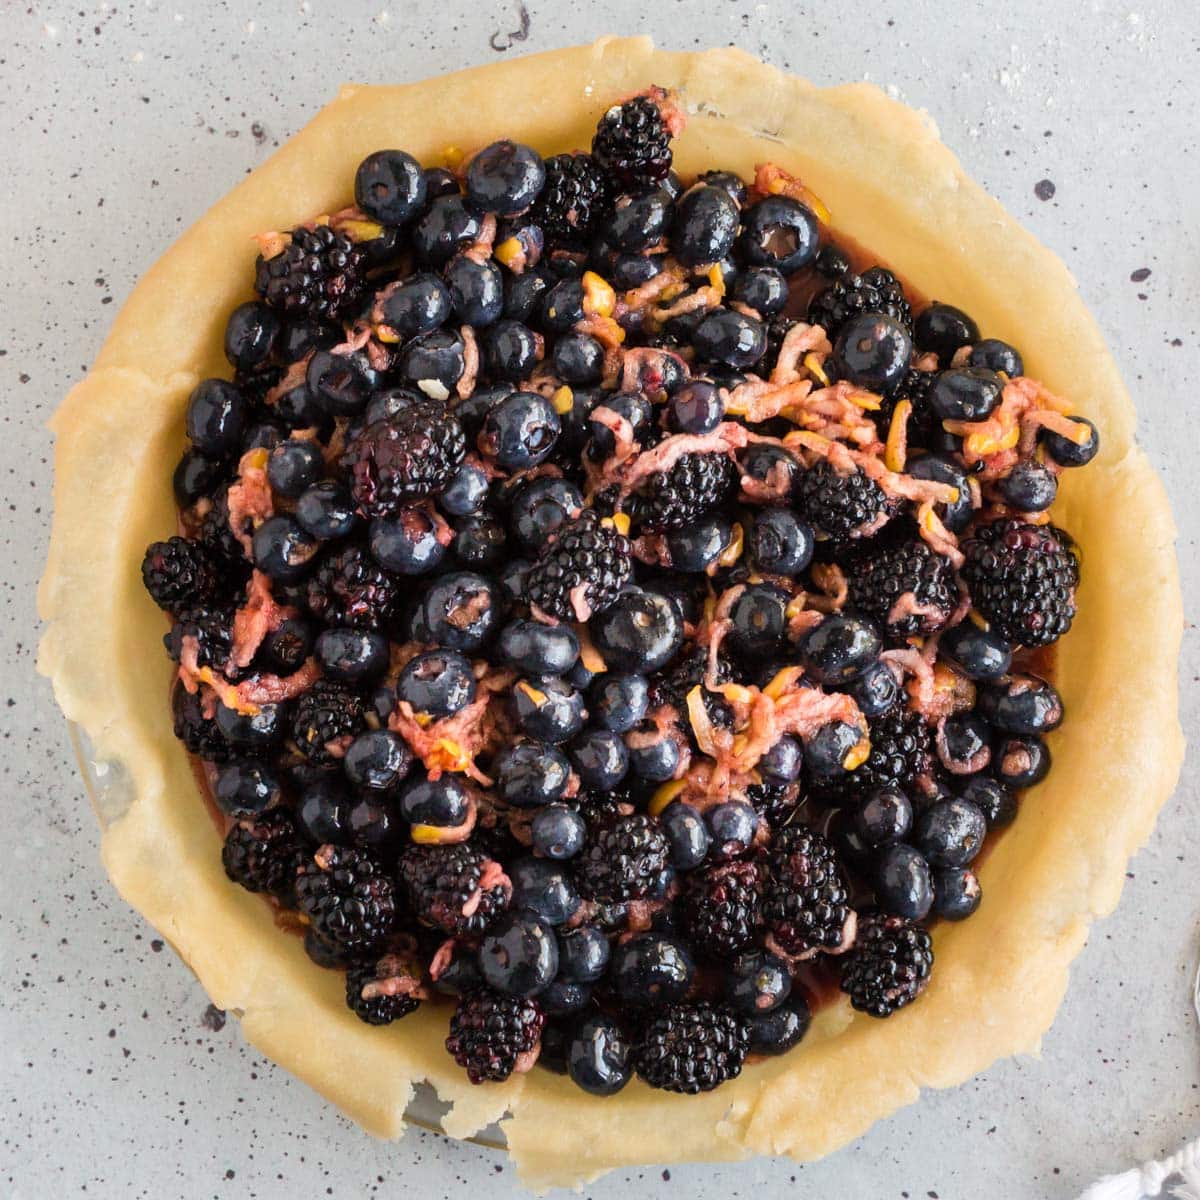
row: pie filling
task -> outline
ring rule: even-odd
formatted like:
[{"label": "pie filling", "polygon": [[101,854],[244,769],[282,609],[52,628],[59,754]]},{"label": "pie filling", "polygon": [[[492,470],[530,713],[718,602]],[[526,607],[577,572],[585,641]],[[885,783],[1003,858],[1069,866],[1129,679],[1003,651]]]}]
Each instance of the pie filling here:
[{"label": "pie filling", "polygon": [[767,163],[749,181],[717,168],[683,181],[670,167],[684,116],[675,96],[653,87],[604,113],[589,152],[543,157],[509,140],[428,168],[398,149],[374,152],[357,169],[352,207],[261,238],[252,300],[231,313],[224,338],[233,378],[201,381],[186,406],[190,445],[174,474],[180,533],[146,550],[144,583],[170,619],[174,732],[202,763],[229,879],[272,902],[320,966],[345,973],[348,1006],[366,1023],[386,1026],[428,1003],[447,1007],[449,1052],[477,1084],[546,1065],[598,1096],[617,1093],[635,1073],[652,1086],[688,1093],[718,1087],[755,1055],[781,1055],[804,1039],[814,1006],[839,986],[857,1010],[882,1019],[918,999],[932,975],[931,922],[968,919],[983,899],[973,863],[1051,766],[1044,737],[1064,716],[1048,674],[1049,648],[1071,625],[1080,570],[1074,542],[1049,519],[1061,470],[1085,465],[1098,451],[1098,430],[1023,371],[1020,349],[982,335],[967,312],[919,297],[830,231],[830,214],[800,180]]}]

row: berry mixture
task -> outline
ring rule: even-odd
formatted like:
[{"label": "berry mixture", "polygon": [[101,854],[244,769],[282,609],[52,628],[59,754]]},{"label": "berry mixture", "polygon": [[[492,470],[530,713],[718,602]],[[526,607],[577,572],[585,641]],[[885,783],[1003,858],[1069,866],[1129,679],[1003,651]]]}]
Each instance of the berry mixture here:
[{"label": "berry mixture", "polygon": [[1081,571],[1076,545],[1049,517],[1060,475],[1096,455],[1098,431],[1024,371],[1018,349],[982,334],[968,313],[915,295],[893,272],[832,237],[829,212],[798,179],[767,163],[749,180],[717,168],[687,180],[672,171],[672,143],[685,124],[678,97],[653,87],[606,110],[589,149],[547,158],[512,140],[487,145],[449,170],[388,148],[370,155],[345,187],[355,206],[260,238],[251,299],[227,317],[228,378],[200,382],[187,403],[188,448],[174,475],[180,526],[146,551],[142,578],[169,621],[175,735],[203,762],[229,879],[291,914],[315,963],[344,973],[348,1009],[374,1027],[441,1004],[448,1052],[475,1084],[503,1080],[539,1062],[596,1095],[614,1095],[634,1076],[675,1093],[709,1090],[802,1041],[814,1007],[839,986],[857,1011],[882,1019],[920,998],[934,971],[932,924],[969,918],[985,899],[975,870],[990,833],[1018,818],[1019,794],[1051,769],[1044,737],[1064,719],[1047,649],[1072,626]]}]

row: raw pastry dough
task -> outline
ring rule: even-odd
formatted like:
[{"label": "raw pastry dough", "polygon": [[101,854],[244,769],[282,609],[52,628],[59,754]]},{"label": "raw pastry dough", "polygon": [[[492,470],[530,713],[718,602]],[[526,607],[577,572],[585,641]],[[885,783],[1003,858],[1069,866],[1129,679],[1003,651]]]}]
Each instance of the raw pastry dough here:
[{"label": "raw pastry dough", "polygon": [[[400,87],[348,87],[302,131],[199,221],[149,272],[125,305],[91,372],[56,413],[55,521],[39,606],[47,625],[39,659],[65,712],[127,777],[129,806],[105,826],[102,855],[116,887],[178,949],[218,1006],[240,1013],[246,1038],[379,1136],[398,1136],[414,1080],[428,1079],[453,1106],[446,1129],[463,1137],[509,1111],[504,1130],[523,1179],[535,1186],[577,1183],[624,1164],[785,1154],[806,1160],[835,1150],[929,1086],[954,1086],[1002,1055],[1035,1050],[1054,1014],[1091,920],[1116,905],[1129,856],[1146,838],[1179,770],[1183,744],[1177,720],[1176,664],[1182,621],[1171,517],[1163,490],[1134,441],[1134,407],[1065,267],[968,178],[927,119],[863,83],[820,90],[735,50],[668,54],[644,39],[610,40]],[[756,163],[772,159],[799,175],[832,209],[834,226],[873,250],[924,293],[967,307],[987,333],[1018,345],[1030,371],[1100,424],[1104,450],[1090,470],[1066,473],[1056,515],[1084,547],[1079,620],[1060,648],[1058,681],[1071,718],[1052,739],[1055,767],[981,868],[986,902],[971,922],[937,927],[935,977],[924,999],[885,1022],[852,1013],[843,1002],[823,1010],[803,1046],[704,1096],[680,1097],[633,1083],[615,1099],[596,1099],[542,1070],[497,1086],[472,1087],[444,1050],[446,1012],[430,1006],[384,1031],[361,1024],[344,1006],[341,975],[312,965],[297,939],[279,934],[266,903],[225,880],[216,836],[171,725],[160,615],[142,588],[138,568],[145,544],[174,530],[170,470],[182,449],[184,400],[198,379],[227,372],[220,341],[227,312],[249,294],[257,230],[283,228],[348,202],[356,164],[371,150],[395,145],[433,162],[446,147],[515,136],[549,153],[586,146],[603,106],[654,83],[680,89],[692,117],[675,150],[681,173],[725,167],[751,177]],[[1127,622],[1136,612],[1139,653],[1128,655]]]}]

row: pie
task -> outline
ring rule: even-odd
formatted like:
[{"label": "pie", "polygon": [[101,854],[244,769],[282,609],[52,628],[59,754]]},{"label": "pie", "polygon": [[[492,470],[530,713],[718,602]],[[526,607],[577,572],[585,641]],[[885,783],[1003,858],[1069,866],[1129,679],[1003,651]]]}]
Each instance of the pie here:
[{"label": "pie", "polygon": [[[531,1185],[573,1184],[620,1165],[781,1153],[808,1160],[835,1150],[929,1086],[953,1086],[1003,1055],[1037,1049],[1092,920],[1116,905],[1126,865],[1174,784],[1182,756],[1174,683],[1182,618],[1170,516],[1163,490],[1133,440],[1135,412],[1066,269],[968,179],[926,119],[863,84],[819,90],[734,50],[668,54],[643,39],[611,40],[400,87],[351,87],[163,255],[128,300],[90,373],[56,414],[56,499],[40,661],[64,710],[127,784],[123,811],[104,814],[103,858],[117,889],[161,931],[254,1044],[379,1136],[398,1136],[417,1080],[451,1103],[444,1130],[461,1138],[502,1117],[510,1153]],[[1138,654],[1127,653],[1128,614],[1138,614]]]}]

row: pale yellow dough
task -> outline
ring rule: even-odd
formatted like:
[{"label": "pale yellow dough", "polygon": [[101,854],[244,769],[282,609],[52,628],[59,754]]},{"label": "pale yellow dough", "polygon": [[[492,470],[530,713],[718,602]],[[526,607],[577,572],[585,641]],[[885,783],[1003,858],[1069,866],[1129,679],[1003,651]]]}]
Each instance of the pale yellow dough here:
[{"label": "pale yellow dough", "polygon": [[[180,952],[219,1007],[241,1013],[245,1037],[377,1135],[397,1137],[414,1080],[428,1079],[453,1106],[448,1130],[463,1137],[503,1114],[511,1155],[531,1186],[578,1183],[619,1165],[784,1154],[807,1160],[836,1150],[927,1087],[956,1085],[1001,1056],[1036,1049],[1056,1010],[1091,920],[1115,907],[1129,857],[1145,839],[1179,772],[1183,743],[1177,720],[1176,667],[1182,621],[1171,517],[1163,490],[1134,441],[1134,409],[1067,269],[965,175],[929,120],[863,83],[820,90],[735,50],[669,54],[633,38],[510,61],[405,87],[346,87],[310,124],[199,221],[149,272],[125,305],[91,372],[58,410],[54,532],[39,604],[47,626],[39,659],[63,709],[128,776],[130,806],[104,830],[103,859],[116,886]],[[138,567],[146,543],[174,531],[170,471],[183,445],[183,404],[198,379],[227,372],[220,341],[226,313],[249,294],[257,231],[287,227],[350,202],[355,165],[373,149],[399,146],[430,162],[444,150],[513,135],[548,153],[587,146],[596,117],[610,102],[654,83],[679,89],[692,116],[675,153],[682,174],[717,166],[751,176],[756,163],[772,160],[797,173],[831,208],[834,226],[874,250],[924,293],[967,307],[987,333],[1020,346],[1030,374],[1067,396],[1103,430],[1103,453],[1089,469],[1067,474],[1055,516],[1084,547],[1080,616],[1061,646],[1058,678],[1070,719],[1052,740],[1055,768],[981,869],[985,903],[971,922],[937,928],[935,977],[924,999],[884,1023],[831,1006],[801,1048],[703,1097],[677,1097],[634,1083],[613,1100],[593,1099],[547,1071],[474,1089],[444,1051],[445,1011],[429,1008],[385,1030],[364,1026],[344,1007],[341,976],[312,965],[297,939],[280,934],[265,903],[224,879],[217,838],[170,722],[160,616],[141,587]],[[1129,620],[1138,622],[1138,654],[1127,656]]]}]

